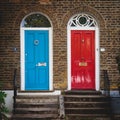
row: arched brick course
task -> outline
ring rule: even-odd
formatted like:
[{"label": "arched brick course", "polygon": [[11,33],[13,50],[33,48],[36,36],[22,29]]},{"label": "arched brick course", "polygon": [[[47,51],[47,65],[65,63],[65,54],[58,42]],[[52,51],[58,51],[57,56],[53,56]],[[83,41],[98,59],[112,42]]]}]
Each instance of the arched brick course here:
[{"label": "arched brick course", "polygon": [[19,27],[20,27],[20,25],[22,21],[25,16],[30,14],[31,13],[37,13],[35,12],[39,13],[43,13],[42,14],[47,16],[50,21],[52,27],[54,28],[58,26],[56,18],[54,17],[52,13],[51,13],[46,9],[39,6],[37,7],[31,7],[25,8],[27,7],[23,8],[20,12],[19,10],[19,14],[17,11],[16,14],[17,14],[15,18],[13,19],[15,19],[13,25],[13,29],[15,29]]},{"label": "arched brick course", "polygon": [[95,9],[89,6],[84,5],[82,6],[81,6],[78,8],[73,9],[65,14],[63,18],[63,22],[62,20],[61,25],[62,27],[66,26],[71,17],[76,14],[85,13],[90,15],[94,17],[96,20],[98,24],[98,25],[101,29],[106,28],[106,24],[104,19],[100,13]]}]

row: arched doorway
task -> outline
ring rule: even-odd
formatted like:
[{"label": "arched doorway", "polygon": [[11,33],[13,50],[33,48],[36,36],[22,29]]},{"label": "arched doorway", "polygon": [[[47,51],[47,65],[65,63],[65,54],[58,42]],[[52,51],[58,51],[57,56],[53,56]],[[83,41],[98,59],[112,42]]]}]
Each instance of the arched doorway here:
[{"label": "arched doorway", "polygon": [[31,13],[22,20],[20,28],[21,32],[21,73],[21,90],[52,90],[53,88],[53,83],[52,79],[53,75],[52,62],[53,61],[52,54],[52,26],[50,21],[48,17],[40,13]]},{"label": "arched doorway", "polygon": [[68,45],[67,49],[68,67],[68,90],[99,90],[100,88],[99,73],[100,69],[99,64],[99,30],[98,25],[95,19],[90,15],[83,13],[81,14],[77,14],[72,17],[69,21],[67,27],[67,32],[68,40],[67,45]]}]

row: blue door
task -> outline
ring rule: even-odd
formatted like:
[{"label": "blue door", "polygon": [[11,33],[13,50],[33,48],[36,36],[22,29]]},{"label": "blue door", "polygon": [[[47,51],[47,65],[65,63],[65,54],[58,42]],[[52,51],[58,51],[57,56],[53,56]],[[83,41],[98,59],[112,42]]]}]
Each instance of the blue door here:
[{"label": "blue door", "polygon": [[47,30],[25,30],[25,90],[49,90],[49,31]]}]

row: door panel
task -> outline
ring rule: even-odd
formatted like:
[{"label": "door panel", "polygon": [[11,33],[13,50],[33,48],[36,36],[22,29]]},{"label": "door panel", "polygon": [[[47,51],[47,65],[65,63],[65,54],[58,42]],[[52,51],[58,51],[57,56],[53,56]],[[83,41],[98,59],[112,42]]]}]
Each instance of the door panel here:
[{"label": "door panel", "polygon": [[49,34],[47,30],[46,31],[34,30],[26,30],[25,33],[25,89],[28,90],[48,90],[49,88],[49,45],[48,34]]},{"label": "door panel", "polygon": [[79,30],[72,30],[71,33],[71,74],[72,84],[71,82],[72,89],[95,89],[95,32],[91,30],[92,31],[88,31],[84,30],[83,31]]}]

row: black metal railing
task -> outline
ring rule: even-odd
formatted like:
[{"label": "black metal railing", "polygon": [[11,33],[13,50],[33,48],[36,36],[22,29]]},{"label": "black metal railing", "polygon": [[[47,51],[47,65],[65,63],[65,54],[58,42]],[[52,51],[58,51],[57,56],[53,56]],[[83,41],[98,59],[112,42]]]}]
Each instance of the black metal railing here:
[{"label": "black metal railing", "polygon": [[13,103],[13,112],[15,112],[16,105],[16,101],[17,91],[17,78],[16,80],[17,76],[17,69],[14,69],[13,84],[14,90]]},{"label": "black metal railing", "polygon": [[110,82],[108,74],[108,71],[107,70],[103,70],[104,78],[104,93],[106,96],[110,96]]}]

